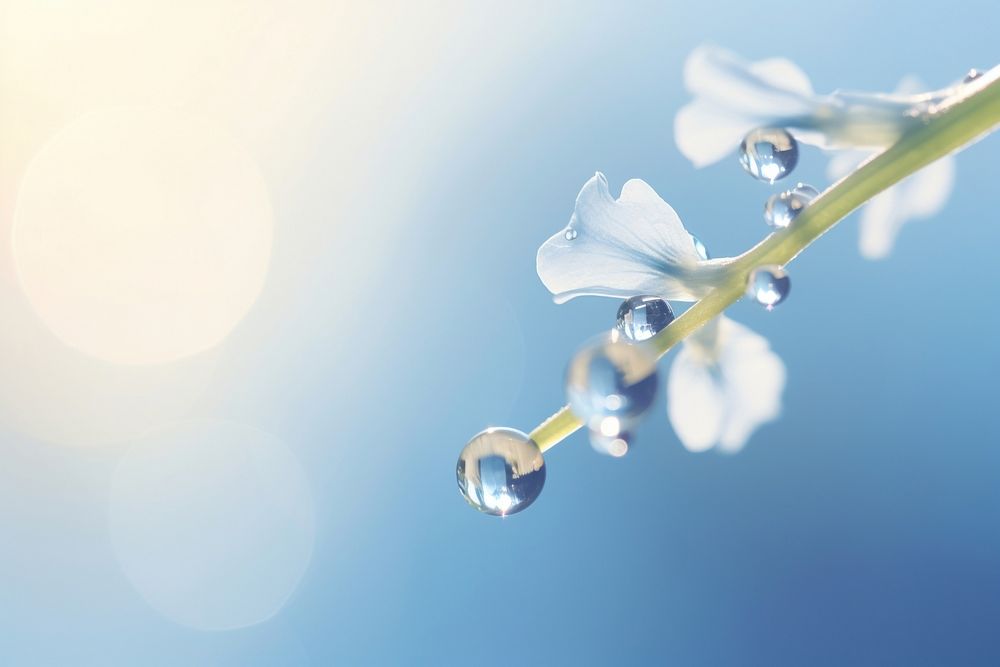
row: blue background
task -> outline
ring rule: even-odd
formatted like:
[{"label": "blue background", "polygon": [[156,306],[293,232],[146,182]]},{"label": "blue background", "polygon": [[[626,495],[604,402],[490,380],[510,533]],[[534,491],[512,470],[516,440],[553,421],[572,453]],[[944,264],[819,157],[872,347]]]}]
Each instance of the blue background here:
[{"label": "blue background", "polygon": [[[673,146],[672,116],[688,99],[680,80],[684,57],[699,43],[714,42],[754,59],[782,54],[801,65],[821,93],[837,88],[890,91],[904,74],[915,73],[935,88],[997,61],[998,4],[704,3],[556,4],[483,10],[440,39],[441,63],[399,96],[403,112],[367,158],[385,199],[399,205],[396,185],[421,174],[422,188],[406,190],[402,218],[376,199],[357,220],[356,244],[380,243],[378,268],[359,267],[350,283],[334,281],[325,248],[323,194],[334,175],[324,166],[338,128],[315,126],[307,159],[276,197],[285,235],[311,234],[320,250],[304,261],[278,239],[265,304],[282,303],[280,325],[251,315],[234,337],[262,347],[258,361],[224,364],[218,373],[241,391],[210,396],[199,408],[204,415],[253,413],[259,424],[291,441],[309,473],[318,505],[319,534],[310,570],[282,613],[264,624],[224,634],[187,630],[161,619],[131,591],[108,554],[103,498],[119,451],[59,448],[5,431],[7,459],[0,474],[0,518],[4,524],[0,643],[15,664],[672,664],[689,665],[1000,664],[1000,427],[997,422],[997,348],[998,140],[991,137],[960,154],[955,192],[940,216],[905,227],[890,259],[872,263],[858,256],[856,218],[846,220],[790,266],[792,297],[772,314],[740,302],[729,315],[767,337],[789,369],[783,416],[760,429],[739,456],[687,453],[669,428],[663,393],[624,461],[597,456],[579,433],[548,452],[545,493],[528,512],[500,521],[469,510],[456,489],[453,465],[466,439],[490,424],[530,430],[563,403],[562,372],[576,345],[610,325],[618,302],[587,298],[556,307],[533,271],[537,245],[568,221],[578,189],[598,169],[616,191],[633,176],[649,181],[717,257],[741,252],[767,233],[759,212],[770,188],[745,176],[734,158],[696,172]],[[504,80],[476,75],[478,39],[497,44]],[[796,177],[825,186],[825,155],[806,148]],[[44,472],[32,498],[3,491],[4,481]],[[474,111],[443,132],[433,119],[472,98]],[[282,283],[282,269],[306,261],[309,281]],[[323,295],[340,292],[352,297],[330,309]],[[490,12],[517,17],[494,27]]]}]

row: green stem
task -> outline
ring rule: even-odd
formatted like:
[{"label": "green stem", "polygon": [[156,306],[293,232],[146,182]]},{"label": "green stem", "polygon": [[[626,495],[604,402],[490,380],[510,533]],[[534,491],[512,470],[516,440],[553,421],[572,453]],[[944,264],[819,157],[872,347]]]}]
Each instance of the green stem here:
[{"label": "green stem", "polygon": [[[785,265],[851,212],[881,192],[934,161],[960,149],[1000,126],[1000,67],[996,67],[930,112],[925,121],[906,133],[894,144],[827,189],[804,209],[787,229],[775,233],[735,259],[725,281],[647,342],[661,358],[669,349],[718,315],[742,297],[749,272],[758,266],[772,264]],[[580,428],[581,421],[564,407],[528,434],[544,452]]]}]

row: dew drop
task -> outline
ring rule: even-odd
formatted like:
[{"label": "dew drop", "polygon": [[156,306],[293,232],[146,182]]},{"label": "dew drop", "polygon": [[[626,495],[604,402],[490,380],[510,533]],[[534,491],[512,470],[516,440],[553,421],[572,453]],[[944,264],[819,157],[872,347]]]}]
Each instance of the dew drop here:
[{"label": "dew drop", "polygon": [[571,411],[591,429],[612,437],[631,427],[653,403],[657,387],[656,358],[643,346],[604,338],[583,348],[571,360],[566,373],[566,390]]},{"label": "dew drop", "polygon": [[757,267],[750,274],[747,287],[747,294],[758,303],[770,311],[787,297],[790,290],[790,279],[784,269],[775,265]]},{"label": "dew drop", "polygon": [[652,296],[635,296],[623,301],[617,312],[616,328],[628,341],[642,341],[647,340],[655,335],[674,320],[674,314],[669,303],[662,299]]},{"label": "dew drop", "polygon": [[819,193],[817,189],[807,184],[799,183],[792,189],[772,195],[768,199],[765,205],[764,214],[765,220],[770,226],[781,229],[788,227],[795,218]]},{"label": "dew drop", "polygon": [[511,428],[489,428],[473,437],[463,449],[457,463],[456,472],[459,489],[469,504],[481,512],[495,516],[505,516],[522,511],[534,502],[542,491],[546,475],[544,462],[540,449],[526,434]]},{"label": "dew drop", "polygon": [[571,241],[576,239],[578,234],[577,230],[570,228],[565,231],[564,236],[566,240]]},{"label": "dew drop", "polygon": [[793,136],[782,128],[762,128],[753,130],[744,137],[740,149],[740,162],[746,172],[759,180],[772,183],[788,175],[796,166],[798,158],[798,146]]},{"label": "dew drop", "polygon": [[983,71],[976,69],[970,69],[964,77],[963,79],[963,83],[969,83],[979,78],[983,75]]},{"label": "dew drop", "polygon": [[703,242],[697,237],[691,234],[691,238],[695,248],[695,250],[699,257],[703,260],[710,260],[710,255],[707,248]]},{"label": "dew drop", "polygon": [[617,458],[621,458],[627,454],[629,450],[631,442],[631,435],[625,432],[620,432],[614,435],[609,436],[597,431],[592,430],[590,433],[590,443],[593,449],[599,453]]}]

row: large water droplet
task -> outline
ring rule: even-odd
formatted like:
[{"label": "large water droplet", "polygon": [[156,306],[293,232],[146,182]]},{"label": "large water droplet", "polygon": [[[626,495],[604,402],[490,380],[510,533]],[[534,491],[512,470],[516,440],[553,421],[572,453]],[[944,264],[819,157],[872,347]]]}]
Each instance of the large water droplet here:
[{"label": "large water droplet", "polygon": [[747,294],[757,302],[768,310],[772,310],[775,306],[786,298],[790,290],[790,280],[786,272],[781,267],[774,265],[757,267],[750,274],[747,287]]},{"label": "large water droplet", "polygon": [[609,436],[615,435],[632,426],[653,403],[657,387],[656,358],[643,346],[620,341],[604,339],[580,349],[570,362],[566,376],[566,390],[571,411],[591,429]]},{"label": "large water droplet", "polygon": [[522,432],[508,428],[489,428],[473,437],[462,450],[456,468],[457,481],[461,492],[468,502],[479,511],[496,516],[506,516],[523,510],[536,500],[541,492],[545,481],[545,466],[540,448]]},{"label": "large water droplet", "polygon": [[710,255],[708,250],[704,243],[700,239],[694,235],[690,234],[693,243],[697,254],[702,260],[706,260],[710,259]]},{"label": "large water droplet", "polygon": [[963,83],[968,83],[973,81],[979,78],[983,75],[982,71],[975,69],[970,69],[967,73],[963,79]]},{"label": "large water droplet", "polygon": [[764,212],[765,221],[771,226],[781,229],[788,227],[795,218],[819,193],[817,189],[807,184],[800,183],[793,188],[784,192],[771,195],[766,202]]},{"label": "large water droplet", "polygon": [[564,238],[570,241],[577,239],[578,234],[577,230],[570,228],[565,231]]},{"label": "large water droplet", "polygon": [[674,320],[674,314],[671,307],[665,300],[652,296],[635,296],[623,301],[617,312],[616,329],[629,341],[644,341],[652,337],[668,325]]},{"label": "large water droplet", "polygon": [[788,175],[796,166],[798,158],[798,146],[793,136],[782,128],[761,128],[750,131],[743,139],[740,149],[740,162],[747,173],[760,180],[772,183]]},{"label": "large water droplet", "polygon": [[591,430],[590,433],[590,443],[593,449],[599,453],[617,458],[623,457],[629,450],[631,441],[631,437],[628,433],[620,432],[614,435],[606,435],[600,432]]}]

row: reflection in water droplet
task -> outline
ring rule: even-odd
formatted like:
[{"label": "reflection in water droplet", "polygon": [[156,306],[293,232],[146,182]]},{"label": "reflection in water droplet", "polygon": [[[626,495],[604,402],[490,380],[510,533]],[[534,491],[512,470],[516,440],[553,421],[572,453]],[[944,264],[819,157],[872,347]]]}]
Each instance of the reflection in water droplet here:
[{"label": "reflection in water droplet", "polygon": [[772,183],[788,175],[796,166],[798,158],[798,146],[793,136],[782,128],[762,128],[753,130],[746,135],[741,143],[739,156],[741,164],[746,172],[759,180]]},{"label": "reflection in water droplet", "polygon": [[541,493],[545,480],[545,464],[538,446],[522,432],[508,428],[490,428],[474,436],[462,450],[456,468],[458,486],[466,500],[479,511],[496,516],[506,516],[523,510],[533,503]]},{"label": "reflection in water droplet", "polygon": [[799,183],[796,187],[781,193],[771,195],[766,202],[764,213],[765,220],[770,226],[782,229],[788,227],[798,214],[819,194],[818,190],[810,185]]},{"label": "reflection in water droplet", "polygon": [[668,302],[657,297],[649,296],[635,296],[623,301],[617,312],[616,328],[627,340],[636,341],[648,340],[668,325],[674,320],[674,314]]},{"label": "reflection in water droplet", "polygon": [[756,268],[750,274],[747,287],[747,294],[757,302],[768,310],[772,310],[775,306],[786,298],[790,290],[790,279],[784,269],[778,266],[771,265]]},{"label": "reflection in water droplet", "polygon": [[576,239],[578,234],[577,230],[571,228],[567,229],[564,235],[565,239],[571,241]]},{"label": "reflection in water droplet", "polygon": [[304,469],[283,442],[259,429],[223,421],[189,421],[152,434],[132,444],[113,475],[110,497],[109,520],[113,548],[127,579],[152,608],[178,624],[203,630],[228,630],[260,623],[277,613],[297,587],[310,560],[315,537],[314,503]]},{"label": "reflection in water droplet", "polygon": [[[656,360],[643,345],[607,339],[602,339],[585,347],[574,356],[568,367],[566,377],[566,390],[571,411],[589,428],[610,435],[631,427],[653,403],[657,387]],[[613,419],[616,428],[609,428],[609,419]]]},{"label": "reflection in water droplet", "polygon": [[689,236],[691,236],[696,252],[702,260],[706,260],[710,259],[710,255],[707,248],[704,244],[699,238],[692,234]]},{"label": "reflection in water droplet", "polygon": [[623,457],[629,451],[631,439],[631,435],[625,432],[621,432],[617,434],[609,436],[597,431],[592,430],[589,432],[590,442],[593,449],[599,453],[617,458]]}]

